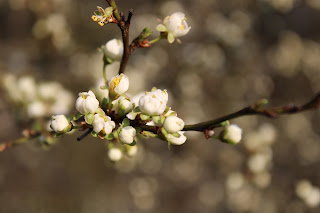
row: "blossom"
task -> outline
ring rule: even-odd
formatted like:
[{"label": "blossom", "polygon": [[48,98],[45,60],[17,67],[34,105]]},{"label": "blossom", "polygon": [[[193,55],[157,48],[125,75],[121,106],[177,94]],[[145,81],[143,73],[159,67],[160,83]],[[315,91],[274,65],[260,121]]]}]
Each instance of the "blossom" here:
[{"label": "blossom", "polygon": [[30,105],[28,105],[27,112],[30,117],[32,117],[36,118],[44,116],[46,112],[46,107],[43,102],[39,101],[35,101],[35,102],[30,103]]},{"label": "blossom", "polygon": [[165,120],[163,126],[169,133],[174,133],[182,130],[183,129],[185,124],[183,120],[175,116],[168,116]]},{"label": "blossom", "polygon": [[123,42],[121,40],[113,39],[109,41],[108,41],[105,46],[104,51],[105,49],[105,55],[110,58],[116,60],[120,60],[122,58],[123,52]]},{"label": "blossom", "polygon": [[109,81],[109,85],[110,89],[111,90],[115,92],[120,95],[126,92],[129,88],[129,78],[125,75],[121,73],[121,74],[114,77]]},{"label": "blossom", "polygon": [[113,111],[118,114],[119,112],[119,110],[123,112],[125,114],[132,110],[133,109],[133,105],[130,101],[126,99],[122,96],[119,97],[119,98],[113,101],[112,102],[112,111]]},{"label": "blossom", "polygon": [[105,26],[103,25],[109,22],[113,22],[115,21],[113,15],[113,8],[111,7],[107,7],[109,8],[104,9],[98,6],[97,8],[98,10],[93,13],[96,14],[91,16],[93,17],[91,17],[93,21],[98,22],[98,24],[101,26]]},{"label": "blossom", "polygon": [[93,126],[93,130],[97,133],[101,132],[102,130],[106,133],[104,134],[110,134],[115,127],[115,122],[111,120],[112,119],[108,116],[102,116],[98,114],[95,114],[94,116],[94,120],[92,124]]},{"label": "blossom", "polygon": [[84,92],[80,93],[75,105],[76,108],[80,113],[85,115],[89,113],[93,113],[97,110],[99,106],[99,102],[96,98],[94,94],[90,89],[88,92]]},{"label": "blossom", "polygon": [[149,92],[145,95],[140,98],[139,103],[139,107],[141,111],[142,112],[152,116],[153,115],[160,115],[165,111],[167,102],[168,100],[168,95],[165,89],[164,91],[163,91],[159,89],[156,90],[152,92]]},{"label": "blossom", "polygon": [[181,145],[186,142],[187,138],[184,134],[184,132],[183,131],[179,131],[178,134],[181,136],[177,137],[171,134],[168,134],[167,136],[167,140],[171,143],[169,144],[177,145]]},{"label": "blossom", "polygon": [[192,27],[188,27],[185,16],[185,14],[181,12],[177,12],[169,16],[168,16],[164,19],[163,24],[159,24],[156,29],[161,32],[166,32],[168,33],[168,37],[167,38],[169,43],[172,43],[175,39],[176,38],[183,36],[187,34],[191,28]]},{"label": "blossom", "polygon": [[118,148],[111,148],[110,150],[109,148],[108,155],[109,159],[112,161],[118,161],[122,158],[123,154],[122,156],[122,151]]},{"label": "blossom", "polygon": [[70,123],[69,122],[65,116],[66,115],[55,115],[57,116],[52,116],[51,125],[52,130],[53,130],[58,133],[60,133],[64,132],[64,130],[68,127]]},{"label": "blossom", "polygon": [[238,125],[234,124],[227,126],[226,127],[224,131],[223,130],[223,135],[222,139],[223,141],[228,143],[235,144],[239,143],[242,137],[242,130]]},{"label": "blossom", "polygon": [[134,140],[135,135],[136,137],[136,132],[135,128],[134,128],[131,126],[127,126],[122,128],[120,134],[119,133],[119,138],[123,143],[128,144],[132,144]]}]

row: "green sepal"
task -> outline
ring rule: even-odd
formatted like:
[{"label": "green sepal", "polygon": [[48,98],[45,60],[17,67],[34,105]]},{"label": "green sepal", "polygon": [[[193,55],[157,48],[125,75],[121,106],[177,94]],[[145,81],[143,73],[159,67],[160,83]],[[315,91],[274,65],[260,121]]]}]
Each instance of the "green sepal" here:
[{"label": "green sepal", "polygon": [[[105,116],[105,112],[100,108],[98,108],[95,112],[101,116]],[[92,115],[93,115],[93,114],[92,113]]]},{"label": "green sepal", "polygon": [[153,121],[156,123],[160,123],[160,119],[161,120],[160,116],[152,116]]},{"label": "green sepal", "polygon": [[94,131],[92,131],[91,134],[93,137],[98,137],[98,133],[97,133]]},{"label": "green sepal", "polygon": [[172,33],[168,33],[168,34],[167,38],[169,43],[173,43],[175,39],[174,35]]},{"label": "green sepal", "polygon": [[176,132],[177,133],[172,133],[170,134],[177,138],[179,138],[181,135],[180,134]]},{"label": "green sepal", "polygon": [[229,126],[230,124],[229,120],[225,121],[224,121],[219,124],[222,126]]},{"label": "green sepal", "polygon": [[72,123],[68,123],[70,124],[62,131],[66,132],[70,132],[72,130],[73,124]]},{"label": "green sepal", "polygon": [[119,96],[116,92],[110,89],[109,92],[109,98],[110,98],[109,102],[113,102],[112,101],[117,99]]},{"label": "green sepal", "polygon": [[136,141],[134,141],[130,144],[127,145],[131,146],[135,146],[136,145]]},{"label": "green sepal", "polygon": [[168,133],[166,129],[162,127],[161,130],[162,134],[167,138]]},{"label": "green sepal", "polygon": [[86,115],[85,116],[85,120],[87,124],[92,124],[94,120],[94,114],[90,113]]},{"label": "green sepal", "polygon": [[165,120],[166,119],[164,115],[160,115],[160,120],[161,124],[163,124]]},{"label": "green sepal", "polygon": [[111,58],[106,56],[106,60],[108,64],[114,63],[113,62],[113,58],[112,60]]},{"label": "green sepal", "polygon": [[123,119],[122,123],[123,127],[130,126],[130,122],[129,119],[125,118],[126,119]]},{"label": "green sepal", "polygon": [[57,138],[63,135],[65,133],[56,133],[55,136],[55,138]]},{"label": "green sepal", "polygon": [[168,31],[166,30],[168,29],[164,26],[166,25],[160,24],[158,26],[157,24],[156,30],[162,32]]},{"label": "green sepal", "polygon": [[143,121],[150,119],[150,115],[149,115],[142,113],[140,116],[141,120],[145,120]]},{"label": "green sepal", "polygon": [[113,140],[114,138],[114,137],[113,133],[111,133],[109,134],[104,136],[105,139],[109,140]]},{"label": "green sepal", "polygon": [[79,111],[74,117],[73,115],[73,120],[77,120],[83,116]]}]

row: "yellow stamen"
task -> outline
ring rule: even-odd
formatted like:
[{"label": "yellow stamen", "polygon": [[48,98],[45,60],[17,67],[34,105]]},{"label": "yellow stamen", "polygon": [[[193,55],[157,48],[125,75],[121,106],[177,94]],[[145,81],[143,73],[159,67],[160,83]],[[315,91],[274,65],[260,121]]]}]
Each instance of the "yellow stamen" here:
[{"label": "yellow stamen", "polygon": [[183,30],[184,30],[184,26],[185,25],[181,24],[180,29]]},{"label": "yellow stamen", "polygon": [[91,17],[93,21],[97,21],[97,17],[95,15],[91,15],[93,16]]}]

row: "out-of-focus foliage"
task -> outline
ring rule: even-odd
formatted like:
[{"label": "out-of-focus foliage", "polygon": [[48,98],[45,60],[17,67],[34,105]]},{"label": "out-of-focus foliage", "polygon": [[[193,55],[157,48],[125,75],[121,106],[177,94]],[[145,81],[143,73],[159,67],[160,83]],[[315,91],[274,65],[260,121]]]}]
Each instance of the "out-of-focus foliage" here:
[{"label": "out-of-focus foliage", "polygon": [[[168,152],[166,144],[158,141],[140,141],[137,157],[125,159],[115,164],[109,163],[104,144],[90,137],[80,142],[75,141],[75,135],[65,136],[49,151],[45,151],[29,143],[7,150],[0,155],[0,202],[2,212],[144,212],[249,212],[270,213],[283,212],[298,213],[319,211],[320,161],[320,112],[307,112],[300,114],[282,117],[276,121],[255,117],[244,117],[235,121],[244,129],[244,140],[236,146],[206,141],[201,133],[189,133],[187,143]],[[162,1],[122,0],[117,2],[121,11],[131,8],[136,9],[131,26],[131,38],[135,37],[145,27],[149,26],[157,37],[157,18],[161,18],[178,11],[185,13],[191,29],[188,35],[182,38],[183,45],[175,43],[170,45],[165,41],[158,42],[152,48],[136,50],[130,59],[126,72],[130,79],[130,93],[134,95],[142,90],[149,90],[153,86],[168,90],[172,106],[187,123],[194,123],[230,113],[261,98],[268,98],[273,106],[294,102],[304,102],[320,89],[320,4],[318,0],[198,0]],[[7,73],[16,76],[33,76],[36,82],[56,81],[75,94],[97,87],[102,78],[102,56],[96,49],[112,38],[120,38],[120,33],[115,25],[99,26],[91,20],[92,12],[102,1],[48,0],[0,0],[0,74],[2,80]],[[30,125],[28,115],[22,116],[23,110],[12,101],[1,82],[0,89],[0,141],[8,141],[20,137],[22,130]],[[115,76],[120,65],[115,63],[108,67],[109,76]]]}]

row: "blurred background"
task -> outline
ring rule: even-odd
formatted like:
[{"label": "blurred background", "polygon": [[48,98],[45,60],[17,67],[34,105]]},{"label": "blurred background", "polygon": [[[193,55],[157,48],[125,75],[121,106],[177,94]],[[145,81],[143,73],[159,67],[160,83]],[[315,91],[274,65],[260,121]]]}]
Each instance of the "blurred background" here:
[{"label": "blurred background", "polygon": [[[137,156],[131,158],[125,157],[119,162],[113,163],[108,160],[106,142],[89,136],[80,142],[76,141],[81,132],[63,136],[51,149],[44,150],[33,142],[17,146],[0,153],[0,212],[76,212],[80,213],[95,212],[169,212],[234,212],[285,213],[320,212],[320,110],[282,117],[276,120],[253,116],[240,118],[233,121],[244,129],[243,141],[235,146],[224,144],[214,140],[205,140],[202,133],[187,132],[188,140],[183,146],[172,146],[169,152],[166,143],[158,140],[139,140]],[[191,27],[189,34],[181,38],[183,44],[169,44],[164,39],[148,49],[137,49],[129,60],[126,72],[130,79],[130,94],[135,95],[154,86],[169,91],[169,105],[189,124],[211,119],[236,111],[261,98],[269,99],[269,106],[277,106],[289,103],[305,103],[320,89],[320,0],[314,0],[178,0],[174,1],[154,0],[117,0],[118,7],[127,14],[128,8],[135,8],[131,26],[131,40],[145,27],[149,26],[157,37],[157,18],[161,19],[177,11],[184,12]],[[21,137],[23,129],[28,128],[40,117],[49,117],[56,112],[75,114],[74,102],[79,92],[96,88],[101,84],[102,74],[102,55],[96,49],[114,37],[120,39],[120,32],[116,25],[111,24],[101,27],[90,19],[97,5],[107,8],[107,2],[99,0],[0,0],[0,142],[11,141]],[[119,64],[115,63],[108,67],[109,76],[116,75]],[[35,91],[40,98],[47,102],[28,101]],[[64,100],[60,104],[55,98]]]}]

